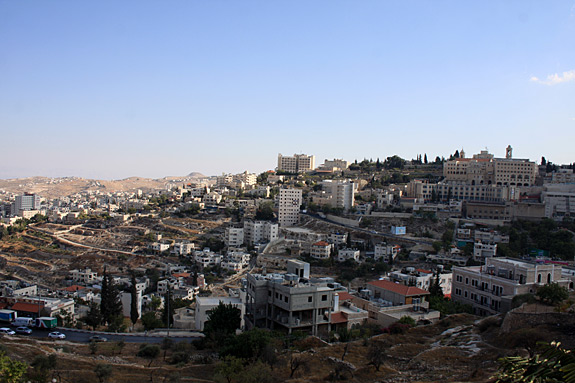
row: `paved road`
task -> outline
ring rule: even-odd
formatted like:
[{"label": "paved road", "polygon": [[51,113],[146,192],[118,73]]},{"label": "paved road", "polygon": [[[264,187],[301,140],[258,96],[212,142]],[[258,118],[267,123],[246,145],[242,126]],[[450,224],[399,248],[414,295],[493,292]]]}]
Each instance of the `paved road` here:
[{"label": "paved road", "polygon": [[[97,333],[111,342],[116,342],[122,340],[127,343],[161,343],[167,336],[167,334],[149,334],[147,337],[145,334],[137,335],[110,333]],[[66,331],[64,328],[57,331],[60,331],[66,335],[66,341],[85,343],[89,342],[94,333],[90,332],[86,332]],[[50,331],[38,329],[34,329],[31,335],[15,335],[12,337],[26,337],[42,339],[47,339]],[[200,336],[182,336],[177,333],[171,332],[169,338],[176,342],[184,341],[189,342],[200,339]],[[59,342],[59,340],[54,340],[54,342]]]}]

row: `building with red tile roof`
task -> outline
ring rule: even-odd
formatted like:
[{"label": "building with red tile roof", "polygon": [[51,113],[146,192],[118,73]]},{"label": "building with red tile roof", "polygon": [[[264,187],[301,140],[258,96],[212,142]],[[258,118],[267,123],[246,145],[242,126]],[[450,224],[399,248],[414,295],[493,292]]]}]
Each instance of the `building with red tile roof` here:
[{"label": "building with red tile roof", "polygon": [[371,292],[371,296],[376,299],[380,298],[390,302],[394,305],[401,305],[412,304],[415,300],[419,299],[419,302],[423,302],[430,293],[428,291],[412,286],[408,286],[396,283],[386,280],[378,280],[367,283],[367,289]]},{"label": "building with red tile roof", "polygon": [[327,259],[330,257],[332,248],[333,245],[325,241],[320,241],[311,245],[310,252],[310,254],[312,258],[321,259]]}]

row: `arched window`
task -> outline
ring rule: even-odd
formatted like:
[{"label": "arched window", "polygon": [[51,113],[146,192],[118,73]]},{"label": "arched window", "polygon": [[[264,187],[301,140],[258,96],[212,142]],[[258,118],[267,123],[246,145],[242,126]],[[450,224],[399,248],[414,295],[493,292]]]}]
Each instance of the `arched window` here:
[{"label": "arched window", "polygon": [[547,284],[550,284],[551,282],[551,275],[552,274],[548,273],[547,278]]},{"label": "arched window", "polygon": [[541,283],[542,277],[542,275],[540,274],[538,274],[537,283]]}]

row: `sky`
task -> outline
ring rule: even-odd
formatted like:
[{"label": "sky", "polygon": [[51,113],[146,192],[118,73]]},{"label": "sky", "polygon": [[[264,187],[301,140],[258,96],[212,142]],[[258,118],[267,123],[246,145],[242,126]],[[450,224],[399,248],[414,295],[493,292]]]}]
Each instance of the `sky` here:
[{"label": "sky", "polygon": [[558,164],[575,162],[575,1],[512,1],[270,0],[97,0],[0,0],[0,178],[77,176],[86,178],[119,179],[134,176],[157,178],[199,172],[209,175],[247,171],[257,173],[277,167],[277,155],[314,154],[317,166],[326,159],[341,158],[349,161],[400,156],[409,160],[425,153],[430,160],[463,149],[469,156],[486,148],[497,157],[504,157],[507,145],[512,145],[514,157],[540,161],[541,157]]}]

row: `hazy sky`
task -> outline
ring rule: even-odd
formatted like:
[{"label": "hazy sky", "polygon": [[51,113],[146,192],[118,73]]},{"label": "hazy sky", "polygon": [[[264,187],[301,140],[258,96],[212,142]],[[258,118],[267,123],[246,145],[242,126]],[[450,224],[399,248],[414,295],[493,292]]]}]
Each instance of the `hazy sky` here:
[{"label": "hazy sky", "polygon": [[396,154],[408,159],[427,152],[429,160],[464,148],[468,156],[485,148],[501,158],[507,145],[513,145],[515,157],[566,163],[575,162],[575,1],[449,1],[227,0],[99,1],[55,0],[0,0],[0,179],[40,175],[116,179],[132,176],[159,177],[199,171],[207,175],[273,169],[277,164],[277,154],[314,153],[318,166],[326,158],[362,159],[387,157]]}]

